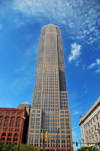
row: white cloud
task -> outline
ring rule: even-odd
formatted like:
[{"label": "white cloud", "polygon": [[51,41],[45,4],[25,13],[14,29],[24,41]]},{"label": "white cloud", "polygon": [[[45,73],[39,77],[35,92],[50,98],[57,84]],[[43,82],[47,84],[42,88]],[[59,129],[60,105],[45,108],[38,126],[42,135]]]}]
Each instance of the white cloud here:
[{"label": "white cloud", "polygon": [[[100,25],[100,11],[99,6],[100,8],[100,3],[95,1],[95,0],[90,1],[86,0],[68,0],[64,1],[60,0],[50,0],[52,1],[44,0],[18,0],[15,1],[13,0],[12,3],[5,1],[2,2],[2,6],[0,9],[0,13],[2,17],[8,16],[5,18],[9,20],[15,28],[17,28],[26,24],[26,22],[30,22],[33,24],[35,23],[35,19],[40,25],[41,22],[43,26],[43,23],[48,23],[50,22],[59,26],[62,28],[63,25],[64,33],[68,36],[66,37],[70,37],[73,39],[83,39],[84,43],[90,44],[94,43],[100,47],[99,43],[100,39],[100,29],[99,31]],[[19,18],[19,14],[20,12],[20,16]]]},{"label": "white cloud", "polygon": [[76,115],[82,112],[78,111],[73,111],[73,115]]},{"label": "white cloud", "polygon": [[91,69],[95,66],[97,66],[98,69],[96,71],[97,73],[100,72],[100,59],[96,59],[96,62],[91,64],[91,65],[88,66],[88,69]]},{"label": "white cloud", "polygon": [[80,61],[81,63],[81,60],[77,60],[79,61],[76,61],[76,65],[77,67]]},{"label": "white cloud", "polygon": [[71,105],[71,108],[76,108],[76,106],[80,106],[78,105],[82,104],[82,102],[78,103],[73,104],[75,105]]},{"label": "white cloud", "polygon": [[77,132],[75,131],[76,130],[72,131],[72,134],[73,138],[77,136]]},{"label": "white cloud", "polygon": [[[71,53],[72,54],[70,54],[68,59],[70,63],[72,60],[77,60],[77,58],[81,55],[80,48],[81,50],[81,45],[78,45],[75,43],[71,45],[71,50],[72,48]],[[80,61],[79,60],[76,64],[76,67],[77,65]]]}]

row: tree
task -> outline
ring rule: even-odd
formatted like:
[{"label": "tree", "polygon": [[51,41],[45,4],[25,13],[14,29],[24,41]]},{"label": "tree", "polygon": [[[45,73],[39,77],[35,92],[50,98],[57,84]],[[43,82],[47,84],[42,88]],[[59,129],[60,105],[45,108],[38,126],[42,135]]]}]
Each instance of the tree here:
[{"label": "tree", "polygon": [[[39,151],[37,150],[39,149],[34,146],[25,144],[21,144],[19,150],[20,151]],[[14,146],[9,150],[12,151],[18,151],[18,145],[16,145]]]},{"label": "tree", "polygon": [[2,151],[3,146],[4,146],[2,141],[0,141],[0,151]]},{"label": "tree", "polygon": [[10,149],[16,144],[9,142],[11,141],[7,141],[7,144],[3,146],[2,151],[10,151]]},{"label": "tree", "polygon": [[76,150],[78,151],[100,151],[96,148],[98,147],[90,146],[92,147],[82,147],[79,149]]}]

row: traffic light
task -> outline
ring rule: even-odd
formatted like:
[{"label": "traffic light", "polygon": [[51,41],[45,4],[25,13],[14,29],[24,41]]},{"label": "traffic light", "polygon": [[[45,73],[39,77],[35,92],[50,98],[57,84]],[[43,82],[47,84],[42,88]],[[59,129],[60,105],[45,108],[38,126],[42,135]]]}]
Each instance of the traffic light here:
[{"label": "traffic light", "polygon": [[46,130],[45,137],[45,141],[47,141],[48,137],[48,132]]},{"label": "traffic light", "polygon": [[86,144],[88,145],[88,141]]},{"label": "traffic light", "polygon": [[78,146],[78,142],[76,142],[76,146]]},{"label": "traffic light", "polygon": [[97,143],[95,143],[95,146],[97,146]]}]

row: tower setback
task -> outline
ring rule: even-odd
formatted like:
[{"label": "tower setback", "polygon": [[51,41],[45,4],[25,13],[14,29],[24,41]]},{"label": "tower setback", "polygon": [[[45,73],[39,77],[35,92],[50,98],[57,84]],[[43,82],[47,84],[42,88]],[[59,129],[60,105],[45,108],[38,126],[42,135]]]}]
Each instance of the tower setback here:
[{"label": "tower setback", "polygon": [[63,47],[62,41],[61,32],[60,28],[54,25],[50,24],[43,27],[42,27],[39,45],[38,54],[37,66],[35,83],[35,87],[33,93],[32,108],[31,108],[29,125],[28,138],[28,144],[32,144],[36,146],[41,150],[43,150],[43,146],[44,132],[48,130],[48,139],[45,143],[45,150],[58,150],[56,149],[61,150],[72,151],[73,149],[72,142],[72,138],[71,121],[70,112],[68,102],[68,93],[66,90],[65,70],[64,66]]}]

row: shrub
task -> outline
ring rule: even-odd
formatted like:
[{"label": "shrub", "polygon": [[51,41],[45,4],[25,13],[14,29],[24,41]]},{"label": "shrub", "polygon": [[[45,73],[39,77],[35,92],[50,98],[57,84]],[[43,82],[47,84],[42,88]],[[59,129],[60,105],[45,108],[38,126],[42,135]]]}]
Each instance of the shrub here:
[{"label": "shrub", "polygon": [[78,151],[100,151],[96,148],[98,147],[90,146],[92,147],[82,147],[79,149],[76,150]]},{"label": "shrub", "polygon": [[[19,150],[20,151],[39,151],[37,150],[39,149],[34,146],[25,144],[21,144]],[[10,151],[18,151],[18,145],[16,145],[12,147]]]}]

